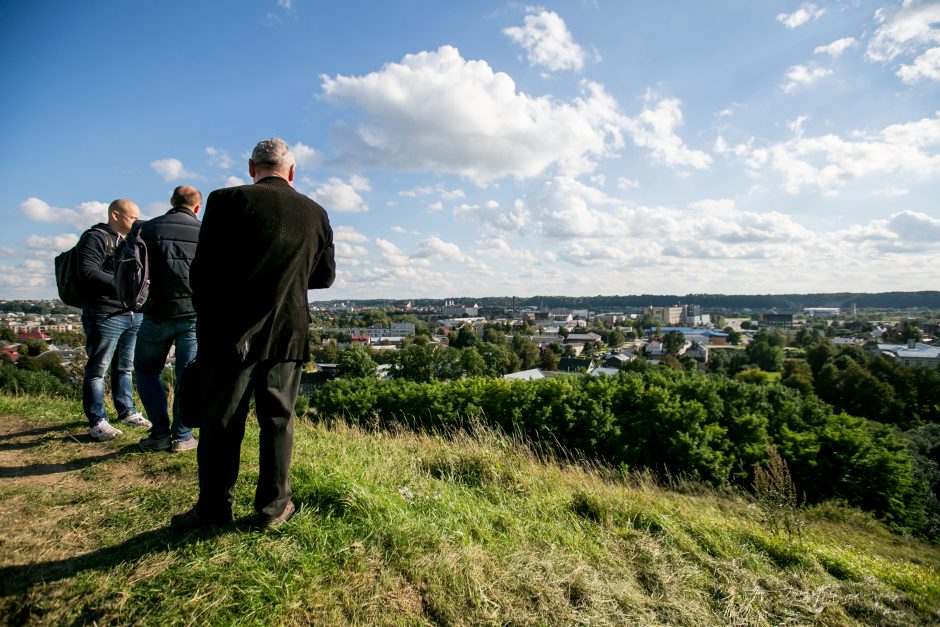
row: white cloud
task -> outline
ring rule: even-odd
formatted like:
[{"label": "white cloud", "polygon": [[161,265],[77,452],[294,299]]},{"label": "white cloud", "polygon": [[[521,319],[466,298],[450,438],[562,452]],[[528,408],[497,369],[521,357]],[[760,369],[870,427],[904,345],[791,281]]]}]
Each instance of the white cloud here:
[{"label": "white cloud", "polygon": [[236,176],[228,176],[225,181],[223,187],[232,187],[244,185],[246,184],[246,181]]},{"label": "white cloud", "polygon": [[940,21],[940,3],[932,1],[905,0],[900,7],[893,9],[881,8],[876,13],[876,20],[881,23],[870,40],[865,57],[873,61],[888,62],[902,55],[915,53],[924,47],[929,47],[940,43],[940,30],[936,26]]},{"label": "white cloud", "polygon": [[585,63],[586,53],[573,39],[563,19],[556,13],[544,10],[539,13],[525,16],[523,26],[503,29],[503,33],[526,50],[528,62],[532,65],[543,66],[551,71],[568,70],[580,71]]},{"label": "white cloud", "polygon": [[167,182],[178,181],[187,178],[198,178],[198,175],[186,169],[180,160],[173,158],[167,158],[151,162],[150,166],[155,171]]},{"label": "white cloud", "polygon": [[436,236],[432,236],[423,240],[419,244],[419,252],[417,257],[422,258],[427,258],[442,262],[450,262],[462,264],[466,264],[472,260],[462,252],[459,246],[451,242],[445,241]]},{"label": "white cloud", "polygon": [[412,259],[402,251],[393,243],[382,238],[376,238],[375,243],[376,247],[379,251],[383,263],[394,267],[398,267],[414,265],[428,265],[427,259]]},{"label": "white cloud", "polygon": [[[208,155],[210,164],[220,169],[227,170],[231,169],[235,165],[234,161],[225,150],[210,146],[205,149],[206,154]],[[183,167],[181,163],[179,167]]]},{"label": "white cloud", "polygon": [[906,254],[933,251],[940,251],[940,220],[922,213],[904,210],[893,214],[887,219],[874,220],[864,225],[856,225],[835,233],[834,237],[841,239],[857,249],[858,255],[891,253]]},{"label": "white cloud", "polygon": [[439,201],[426,205],[426,209],[430,212],[437,212],[443,210],[443,204]]},{"label": "white cloud", "polygon": [[531,251],[515,245],[511,245],[507,240],[501,237],[486,237],[476,242],[475,249],[475,254],[480,258],[501,260],[510,262],[533,263],[537,261],[536,255]]},{"label": "white cloud", "polygon": [[466,61],[455,47],[443,46],[437,50],[404,56],[400,63],[388,63],[379,71],[363,76],[322,76],[322,96],[330,102],[356,105],[366,117],[356,129],[337,128],[338,163],[360,167],[375,166],[420,171],[454,172],[482,185],[507,175],[522,179],[537,176],[553,166],[578,173],[593,170],[596,160],[623,146],[621,128],[625,122],[615,102],[599,84],[582,80],[582,96],[568,104],[546,96],[535,98],[518,91],[508,74],[493,71],[485,61]]},{"label": "white cloud", "polygon": [[277,5],[278,7],[288,11],[292,10],[294,6],[294,0],[277,0]]},{"label": "white cloud", "polygon": [[806,2],[802,4],[797,11],[789,14],[785,13],[781,13],[776,16],[777,21],[782,22],[788,29],[794,29],[820,17],[825,13],[825,9],[819,8],[815,4]]},{"label": "white cloud", "polygon": [[844,37],[846,38],[841,38],[827,45],[818,46],[814,50],[814,54],[827,54],[834,58],[839,58],[848,48],[857,46],[858,42],[854,37]]},{"label": "white cloud", "polygon": [[[626,127],[635,144],[649,149],[654,160],[661,162],[678,169],[689,168],[700,170],[708,170],[713,160],[707,153],[689,148],[675,130],[683,124],[683,116],[680,108],[681,102],[674,98],[663,98],[652,108],[646,106],[639,116],[628,121]],[[647,101],[651,100],[653,96],[647,93]]]},{"label": "white cloud", "polygon": [[786,73],[787,83],[781,85],[781,90],[785,93],[790,94],[802,87],[807,87],[832,74],[832,70],[825,68],[816,67],[812,68],[802,65],[796,65],[789,68]]},{"label": "white cloud", "polygon": [[21,294],[27,296],[35,292],[37,288],[43,288],[53,283],[54,274],[51,262],[34,259],[27,259],[16,265],[0,265],[0,288],[4,288],[13,298]]},{"label": "white cloud", "polygon": [[892,186],[872,193],[873,196],[888,197],[899,197],[908,195],[910,193],[910,189]]},{"label": "white cloud", "polygon": [[625,177],[618,177],[617,182],[617,189],[623,190],[638,189],[640,186],[639,182],[633,179],[629,179]]},{"label": "white cloud", "polygon": [[331,177],[328,181],[321,183],[315,183],[306,179],[303,183],[316,186],[309,195],[329,211],[358,213],[368,211],[368,206],[359,192],[369,192],[371,188],[368,179],[354,174],[347,183],[336,177]]},{"label": "white cloud", "polygon": [[107,221],[107,212],[108,204],[96,201],[80,203],[75,209],[57,208],[36,197],[30,197],[20,204],[20,210],[29,219],[42,222],[55,223],[66,223],[79,228],[87,228],[96,223]]},{"label": "white cloud", "polygon": [[909,65],[902,65],[897,74],[905,84],[916,84],[923,80],[927,80],[940,81],[940,47],[935,47],[928,50],[914,60],[913,64]]},{"label": "white cloud", "polygon": [[43,236],[31,235],[25,241],[27,248],[45,251],[52,251],[59,252],[73,247],[78,241],[78,235],[70,233],[53,236]]},{"label": "white cloud", "polygon": [[353,227],[340,225],[333,228],[335,253],[340,266],[345,267],[352,267],[361,265],[368,256],[368,250],[363,244],[368,243],[368,238]]},{"label": "white cloud", "polygon": [[291,148],[297,168],[316,167],[321,163],[322,158],[316,150],[302,143],[298,142]]},{"label": "white cloud", "polygon": [[908,123],[891,125],[876,133],[854,132],[850,141],[835,135],[805,136],[801,124],[793,126],[795,134],[793,139],[757,149],[751,144],[736,146],[736,153],[751,169],[758,171],[767,164],[785,176],[784,189],[793,194],[815,189],[827,195],[834,195],[849,183],[879,175],[896,175],[908,174],[919,177],[935,177],[940,174],[940,155],[936,148],[940,143],[940,112],[933,118],[926,118]]}]

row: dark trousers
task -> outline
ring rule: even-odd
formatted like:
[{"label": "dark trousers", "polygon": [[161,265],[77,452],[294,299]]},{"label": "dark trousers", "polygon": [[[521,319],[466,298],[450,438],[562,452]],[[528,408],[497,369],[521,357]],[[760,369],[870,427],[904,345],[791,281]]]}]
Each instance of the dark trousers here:
[{"label": "dark trousers", "polygon": [[240,449],[244,434],[250,399],[253,393],[260,430],[260,452],[259,473],[254,502],[255,511],[267,516],[277,516],[283,511],[292,495],[289,473],[293,442],[293,409],[298,394],[302,368],[302,362],[269,362],[233,363],[225,365],[207,364],[202,390],[204,414],[197,448],[200,492],[197,508],[201,514],[213,519],[230,517],[234,500],[234,490],[240,466]]}]

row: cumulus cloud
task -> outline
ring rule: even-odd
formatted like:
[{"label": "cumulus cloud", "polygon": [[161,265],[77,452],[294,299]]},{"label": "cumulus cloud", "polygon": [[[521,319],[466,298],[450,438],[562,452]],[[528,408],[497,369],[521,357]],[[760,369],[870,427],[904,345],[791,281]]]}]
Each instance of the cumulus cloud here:
[{"label": "cumulus cloud", "polygon": [[[713,161],[707,153],[689,148],[675,130],[684,123],[679,100],[674,98],[663,98],[652,107],[646,106],[638,116],[627,121],[626,128],[636,145],[649,149],[653,159],[680,170],[687,168],[698,170],[707,170]],[[653,95],[647,93],[647,102],[652,101]]]},{"label": "cumulus cloud", "polygon": [[803,65],[796,65],[789,68],[786,73],[787,82],[781,85],[781,90],[785,93],[789,94],[794,92],[801,87],[807,87],[832,74],[832,70],[826,68],[814,67],[811,68]]},{"label": "cumulus cloud", "polygon": [[847,37],[836,40],[827,45],[818,46],[814,50],[814,54],[827,54],[834,58],[839,58],[848,48],[855,47],[858,43],[854,37]]},{"label": "cumulus cloud", "polygon": [[236,176],[230,176],[226,178],[223,187],[232,187],[244,185],[246,184],[246,181]]},{"label": "cumulus cloud", "polygon": [[854,225],[833,235],[860,248],[860,254],[871,253],[891,253],[906,254],[940,250],[940,220],[919,212],[905,210],[892,214],[889,218],[875,220],[863,225]]},{"label": "cumulus cloud", "polygon": [[574,41],[564,21],[556,12],[543,11],[525,16],[523,26],[506,28],[503,33],[526,50],[528,60],[531,65],[542,66],[552,71],[567,70],[581,71],[585,62],[586,54],[579,44]]},{"label": "cumulus cloud", "polygon": [[937,176],[940,172],[940,112],[935,117],[902,124],[893,124],[876,133],[858,131],[851,133],[849,140],[832,134],[818,136],[805,136],[801,123],[794,128],[794,138],[757,149],[752,143],[735,146],[734,153],[757,172],[767,165],[784,175],[784,190],[793,194],[815,189],[827,195],[837,194],[848,183],[878,175],[895,175],[908,174],[920,177]]},{"label": "cumulus cloud", "polygon": [[633,179],[629,179],[625,177],[618,177],[617,182],[617,189],[623,190],[638,189],[640,186],[639,182]]},{"label": "cumulus cloud", "polygon": [[[227,170],[231,169],[235,164],[234,160],[229,155],[226,151],[215,147],[209,146],[205,150],[211,165],[220,169]],[[178,167],[182,168],[181,162]]]},{"label": "cumulus cloud", "polygon": [[940,47],[935,47],[930,49],[915,59],[913,63],[909,65],[902,65],[897,74],[905,84],[915,84],[925,80],[940,81]]},{"label": "cumulus cloud", "polygon": [[291,148],[297,168],[315,167],[321,163],[322,159],[321,155],[314,149],[302,143],[298,142]]},{"label": "cumulus cloud", "polygon": [[31,235],[25,241],[27,248],[45,251],[52,251],[59,252],[73,247],[78,242],[78,234],[70,233],[53,236],[43,236]]},{"label": "cumulus cloud", "polygon": [[369,238],[352,227],[341,225],[337,225],[333,229],[335,254],[340,266],[345,267],[351,267],[360,266],[368,255],[368,250],[365,245]]},{"label": "cumulus cloud", "polygon": [[470,222],[479,224],[485,232],[492,235],[521,234],[531,222],[532,215],[522,202],[516,202],[512,208],[503,210],[498,202],[491,200],[482,205],[463,203],[453,208],[453,217],[459,222]]},{"label": "cumulus cloud", "polygon": [[322,97],[330,102],[357,106],[365,116],[358,128],[337,128],[338,164],[385,167],[415,171],[429,170],[460,174],[481,185],[508,175],[521,179],[537,176],[553,166],[578,173],[593,170],[598,159],[623,146],[621,129],[625,122],[614,99],[597,83],[582,81],[582,96],[567,104],[548,97],[532,97],[516,90],[515,82],[505,73],[493,71],[485,61],[468,61],[452,46],[441,46],[437,51],[407,55],[398,63],[388,63],[379,71],[363,76],[322,76]]},{"label": "cumulus cloud", "polygon": [[108,204],[102,202],[94,201],[80,203],[75,209],[53,207],[41,199],[34,197],[30,197],[21,203],[20,208],[22,213],[29,219],[42,222],[55,223],[66,223],[79,228],[87,228],[96,223],[106,221]]},{"label": "cumulus cloud", "polygon": [[421,241],[418,246],[419,250],[417,258],[426,258],[442,262],[451,262],[460,264],[464,264],[472,261],[469,257],[463,253],[458,245],[451,242],[445,241],[436,236],[431,236]]},{"label": "cumulus cloud", "polygon": [[177,181],[188,178],[198,178],[198,175],[186,169],[180,160],[173,158],[167,158],[151,162],[150,167],[162,177],[165,181],[170,182]]},{"label": "cumulus cloud", "polygon": [[812,3],[803,3],[794,13],[781,13],[776,16],[777,21],[783,23],[787,28],[792,29],[796,28],[821,17],[825,12],[825,10]]},{"label": "cumulus cloud", "polygon": [[52,283],[54,274],[50,263],[36,259],[27,259],[20,263],[13,265],[0,265],[0,288],[14,297],[21,295],[28,295],[34,293],[36,289],[46,287]]},{"label": "cumulus cloud", "polygon": [[888,62],[901,55],[914,54],[925,47],[929,47],[940,43],[940,30],[937,26],[940,22],[940,3],[933,1],[905,0],[900,7],[879,9],[875,15],[880,25],[870,39],[866,52],[866,58],[878,62]]},{"label": "cumulus cloud", "polygon": [[402,266],[407,266],[412,263],[411,259],[393,243],[382,238],[375,239],[375,245],[379,252],[383,263],[393,267]]},{"label": "cumulus cloud", "polygon": [[309,195],[329,211],[357,213],[368,211],[368,206],[359,192],[371,192],[371,186],[367,178],[356,175],[353,175],[347,182],[332,176],[328,181],[321,183],[315,183],[306,179],[304,184],[315,185],[314,189]]}]

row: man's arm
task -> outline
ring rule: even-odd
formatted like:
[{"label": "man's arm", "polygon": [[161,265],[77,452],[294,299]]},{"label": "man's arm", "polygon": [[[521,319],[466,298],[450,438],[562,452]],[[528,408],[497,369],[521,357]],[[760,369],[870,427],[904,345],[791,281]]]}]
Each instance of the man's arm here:
[{"label": "man's arm", "polygon": [[310,275],[308,282],[308,289],[321,289],[330,287],[335,279],[335,254],[333,242],[333,232],[328,222],[326,225],[326,235],[320,255]]},{"label": "man's arm", "polygon": [[93,232],[81,237],[77,250],[79,261],[79,279],[86,289],[92,289],[96,293],[106,293],[113,290],[113,272],[109,272],[104,269],[106,260],[111,252],[106,240],[112,236],[102,233]]}]

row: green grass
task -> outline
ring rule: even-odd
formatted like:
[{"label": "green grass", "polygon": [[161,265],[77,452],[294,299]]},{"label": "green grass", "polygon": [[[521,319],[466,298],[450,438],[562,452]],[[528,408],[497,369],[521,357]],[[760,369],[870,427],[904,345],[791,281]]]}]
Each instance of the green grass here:
[{"label": "green grass", "polygon": [[[800,539],[772,533],[760,510],[748,497],[686,485],[664,488],[645,475],[620,476],[612,470],[543,459],[522,445],[489,431],[448,437],[325,426],[297,420],[292,481],[299,513],[277,532],[250,532],[241,524],[222,530],[176,534],[166,527],[170,516],[191,506],[196,496],[196,455],[144,454],[135,445],[144,432],[128,427],[125,437],[105,444],[89,441],[78,403],[0,395],[0,510],[6,523],[0,546],[0,624],[374,624],[801,625],[920,625],[940,622],[940,549],[892,534],[865,514],[830,504],[798,512],[803,524]],[[257,428],[249,426],[236,493],[236,517],[249,517],[257,469]]]}]

